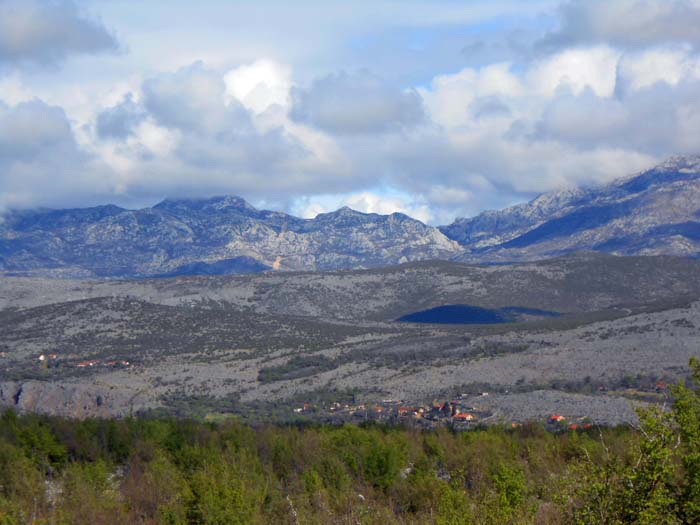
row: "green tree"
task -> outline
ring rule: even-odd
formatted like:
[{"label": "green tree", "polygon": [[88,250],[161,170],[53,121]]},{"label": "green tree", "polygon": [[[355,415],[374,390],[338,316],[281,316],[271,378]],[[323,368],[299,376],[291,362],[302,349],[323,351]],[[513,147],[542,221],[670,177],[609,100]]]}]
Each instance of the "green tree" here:
[{"label": "green tree", "polygon": [[510,521],[521,507],[525,499],[527,488],[526,480],[522,470],[517,466],[511,466],[503,463],[493,477],[493,481],[495,486],[498,504],[498,513],[504,522]]},{"label": "green tree", "polygon": [[458,477],[450,483],[444,485],[440,496],[439,511],[436,522],[440,525],[468,525],[475,522],[471,505],[464,487],[464,481],[462,477]]},{"label": "green tree", "polygon": [[398,476],[404,458],[401,449],[398,448],[395,443],[385,443],[380,441],[376,441],[368,452],[364,462],[364,473],[367,480],[375,486],[382,489],[386,489],[391,486]]},{"label": "green tree", "polygon": [[43,471],[39,471],[32,462],[26,457],[21,449],[5,442],[0,441],[0,524],[6,524],[32,522],[46,513],[47,505]]},{"label": "green tree", "polygon": [[673,481],[675,466],[673,461],[679,441],[672,414],[656,407],[637,410],[640,419],[639,434],[633,442],[629,459],[611,453],[607,448],[602,464],[597,464],[589,457],[582,469],[574,471],[578,474],[578,504],[573,513],[575,523],[588,524],[592,523],[656,525],[679,523]]},{"label": "green tree", "polygon": [[127,475],[122,485],[122,492],[129,505],[133,521],[141,523],[153,523],[178,524],[185,523],[187,506],[191,498],[188,484],[180,472],[159,448],[150,462],[143,462],[136,458],[130,462]]},{"label": "green tree", "polygon": [[678,425],[682,444],[682,462],[684,469],[684,479],[681,500],[683,522],[690,523],[700,523],[700,385],[700,359],[695,357],[690,360],[692,379],[692,385],[680,384],[671,389],[675,399],[673,412]]},{"label": "green tree", "polygon": [[193,495],[193,501],[188,517],[190,523],[213,525],[242,525],[254,522],[258,511],[261,507],[266,495],[266,483],[260,472],[258,463],[244,451],[228,457],[224,456],[217,457],[216,451],[212,450],[210,456],[201,467],[193,473],[190,484]]},{"label": "green tree", "polygon": [[119,483],[112,469],[104,461],[98,461],[94,463],[72,463],[67,466],[60,479],[60,484],[62,491],[58,498],[57,513],[59,518],[58,523],[65,524],[89,524],[101,525],[129,523],[120,501]]}]

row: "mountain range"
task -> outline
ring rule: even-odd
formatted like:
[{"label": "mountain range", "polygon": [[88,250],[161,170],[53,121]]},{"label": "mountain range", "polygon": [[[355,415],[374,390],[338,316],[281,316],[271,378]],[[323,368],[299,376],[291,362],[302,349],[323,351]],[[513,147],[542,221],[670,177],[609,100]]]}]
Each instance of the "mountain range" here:
[{"label": "mountain range", "polygon": [[700,156],[688,157],[675,157],[649,170],[598,187],[566,189],[543,194],[529,202],[499,211],[489,211],[468,219],[457,219],[453,224],[439,229],[448,237],[459,242],[465,249],[462,259],[477,261],[506,261],[539,259],[580,250],[589,250],[620,255],[673,255],[697,257],[700,253]]},{"label": "mountain range", "polygon": [[130,210],[111,205],[79,209],[16,210],[7,212],[0,223],[0,273],[11,275],[35,275],[78,278],[131,278],[207,274],[253,273],[269,270],[326,270],[372,268],[424,260],[451,260],[486,263],[536,260],[578,251],[596,251],[620,255],[665,255],[700,256],[700,157],[675,157],[647,171],[599,187],[566,189],[543,194],[527,203],[498,211],[488,211],[471,218],[461,218],[447,226],[435,228],[398,212],[390,215],[368,214],[345,208],[307,220],[283,213],[256,209],[240,197],[224,196],[205,199],[167,199],[150,208]]}]

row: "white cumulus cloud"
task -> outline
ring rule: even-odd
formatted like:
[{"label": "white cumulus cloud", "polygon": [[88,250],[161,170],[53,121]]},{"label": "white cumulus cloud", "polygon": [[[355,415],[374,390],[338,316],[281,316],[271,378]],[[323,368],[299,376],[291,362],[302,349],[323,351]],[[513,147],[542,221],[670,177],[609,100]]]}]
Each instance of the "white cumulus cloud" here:
[{"label": "white cumulus cloud", "polygon": [[229,71],[224,76],[228,96],[235,99],[248,109],[256,113],[262,113],[271,106],[275,104],[286,108],[289,104],[290,90],[292,86],[292,71],[291,67],[266,59],[262,59],[252,63],[239,66]]}]

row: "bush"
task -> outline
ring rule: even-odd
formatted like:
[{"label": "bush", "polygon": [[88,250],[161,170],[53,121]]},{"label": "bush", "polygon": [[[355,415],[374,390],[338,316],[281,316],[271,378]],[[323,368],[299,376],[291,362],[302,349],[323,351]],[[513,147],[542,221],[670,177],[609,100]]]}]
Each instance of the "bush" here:
[{"label": "bush", "polygon": [[74,420],[7,413],[0,415],[0,525],[27,523],[153,524],[282,523],[413,523],[459,524],[582,523],[691,524],[700,522],[700,361],[692,360],[690,380],[671,389],[676,401],[670,411],[652,408],[639,411],[640,427],[601,428],[590,432],[553,434],[536,424],[514,429],[492,427],[459,434],[443,429],[427,432],[380,426],[274,426],[252,427],[233,422],[218,424],[176,419]]}]

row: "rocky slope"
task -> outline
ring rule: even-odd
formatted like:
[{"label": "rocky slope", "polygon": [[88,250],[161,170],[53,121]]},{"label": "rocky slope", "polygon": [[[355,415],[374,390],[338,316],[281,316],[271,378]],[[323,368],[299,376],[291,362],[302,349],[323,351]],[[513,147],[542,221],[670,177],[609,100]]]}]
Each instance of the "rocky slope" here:
[{"label": "rocky slope", "polygon": [[[508,265],[474,265],[441,261],[419,262],[393,267],[367,270],[328,272],[270,272],[256,275],[183,277],[168,279],[112,280],[105,281],[10,277],[0,277],[0,320],[4,319],[2,312],[14,309],[40,308],[63,303],[110,298],[133,299],[169,307],[185,307],[230,308],[248,314],[293,316],[297,318],[323,318],[352,324],[356,322],[391,322],[405,315],[443,305],[463,304],[492,309],[515,307],[539,309],[569,314],[633,307],[646,304],[700,297],[700,260],[677,257],[618,257],[593,253],[579,253],[549,260]],[[14,316],[9,324],[24,322]]]},{"label": "rocky slope", "polygon": [[345,208],[307,220],[277,212],[257,210],[239,197],[217,197],[203,200],[166,200],[152,208],[129,210],[110,205],[86,209],[25,211],[9,213],[0,225],[0,271],[6,273],[70,277],[131,277],[234,273],[253,273],[273,268],[284,270],[324,270],[344,268],[364,268],[429,259],[450,259],[461,252],[459,245],[448,239],[438,230],[402,214],[382,215],[361,213]]},{"label": "rocky slope", "polygon": [[[336,272],[269,272],[256,275],[98,281],[0,277],[0,407],[71,416],[120,416],[157,406],[180,415],[254,412],[261,420],[273,413],[292,415],[292,408],[318,394],[333,400],[347,392],[357,393],[360,403],[392,399],[421,403],[462,392],[492,392],[492,401],[479,398],[482,408],[511,420],[527,420],[555,412],[583,416],[608,424],[632,422],[619,397],[641,387],[651,396],[659,379],[667,383],[685,377],[689,356],[697,355],[700,336],[700,260],[669,257],[616,257],[598,254],[579,254],[546,261],[486,266],[449,262],[418,262],[390,268]],[[563,315],[494,325],[464,325],[396,323],[397,317],[436,306],[457,304],[494,308],[518,306],[558,312]],[[610,395],[597,389],[600,384],[611,390]]]},{"label": "rocky slope", "polygon": [[648,171],[616,181],[608,185],[586,189],[570,189],[544,194],[530,202],[499,211],[490,211],[468,219],[460,219],[440,230],[464,246],[463,260],[504,261],[539,259],[579,250],[592,250],[621,255],[665,255],[700,256],[700,156],[694,157],[676,157]]},{"label": "rocky slope", "polygon": [[566,189],[541,195],[530,202],[500,211],[491,211],[436,229],[400,213],[389,215],[365,214],[346,208],[305,220],[279,212],[258,210],[239,197],[219,197],[197,200],[166,200],[151,208],[128,210],[111,205],[85,209],[17,211],[8,213],[0,223],[0,274],[82,278],[91,277],[121,278],[256,273],[267,270],[327,270],[372,268],[425,260],[458,260],[472,262],[510,262],[543,259],[583,250],[622,255],[661,255],[700,256],[700,157],[676,157],[650,170],[601,187]]}]

